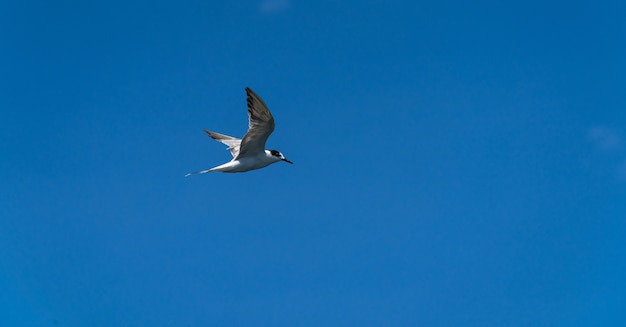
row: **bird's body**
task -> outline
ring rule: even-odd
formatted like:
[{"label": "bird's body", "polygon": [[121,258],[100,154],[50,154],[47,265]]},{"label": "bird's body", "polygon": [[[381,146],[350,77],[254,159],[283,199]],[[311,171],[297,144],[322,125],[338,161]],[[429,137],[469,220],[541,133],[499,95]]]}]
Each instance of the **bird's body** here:
[{"label": "bird's body", "polygon": [[205,170],[200,171],[187,174],[186,176],[194,174],[200,174],[217,171],[231,173],[244,172],[265,167],[271,164],[279,161],[292,162],[288,160],[277,150],[264,150],[266,141],[274,129],[274,120],[268,108],[259,96],[249,88],[246,88],[248,108],[249,124],[249,129],[245,136],[241,139],[205,130],[210,137],[228,146],[233,158],[230,162]]},{"label": "bird's body", "polygon": [[193,173],[186,174],[188,175],[207,173],[217,171],[222,172],[235,173],[240,172],[244,172],[265,167],[271,164],[282,160],[282,159],[272,156],[268,150],[264,150],[267,152],[253,157],[246,157],[236,160],[234,159],[229,162],[223,164],[209,169]]}]

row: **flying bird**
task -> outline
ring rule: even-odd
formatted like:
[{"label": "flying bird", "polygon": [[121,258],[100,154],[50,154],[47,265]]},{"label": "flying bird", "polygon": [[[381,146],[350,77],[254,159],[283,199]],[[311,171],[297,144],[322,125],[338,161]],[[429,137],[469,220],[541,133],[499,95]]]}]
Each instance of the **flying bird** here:
[{"label": "flying bird", "polygon": [[226,163],[209,169],[186,174],[186,176],[197,174],[202,174],[216,171],[230,173],[244,172],[261,168],[280,161],[284,161],[288,163],[293,164],[290,160],[286,159],[282,153],[276,150],[266,150],[265,147],[266,142],[275,127],[274,119],[269,110],[261,98],[251,88],[246,88],[249,124],[248,130],[242,139],[229,136],[206,130],[203,131],[215,140],[227,145],[233,157],[232,160]]}]

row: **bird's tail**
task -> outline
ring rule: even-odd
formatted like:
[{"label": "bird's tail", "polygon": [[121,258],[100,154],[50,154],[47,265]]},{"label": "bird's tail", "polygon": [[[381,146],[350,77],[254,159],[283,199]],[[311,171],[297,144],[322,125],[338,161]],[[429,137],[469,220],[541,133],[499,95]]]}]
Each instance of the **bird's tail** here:
[{"label": "bird's tail", "polygon": [[214,171],[212,169],[208,169],[206,170],[205,170],[194,172],[187,173],[185,176],[186,177],[193,175],[202,174]]}]

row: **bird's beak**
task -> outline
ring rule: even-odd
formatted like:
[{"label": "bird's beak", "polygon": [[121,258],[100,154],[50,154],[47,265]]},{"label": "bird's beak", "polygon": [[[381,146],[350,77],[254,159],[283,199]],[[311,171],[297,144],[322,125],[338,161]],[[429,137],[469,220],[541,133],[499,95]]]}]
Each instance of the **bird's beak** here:
[{"label": "bird's beak", "polygon": [[294,163],[289,160],[285,158],[282,158],[282,161],[284,161],[290,164],[292,164]]}]

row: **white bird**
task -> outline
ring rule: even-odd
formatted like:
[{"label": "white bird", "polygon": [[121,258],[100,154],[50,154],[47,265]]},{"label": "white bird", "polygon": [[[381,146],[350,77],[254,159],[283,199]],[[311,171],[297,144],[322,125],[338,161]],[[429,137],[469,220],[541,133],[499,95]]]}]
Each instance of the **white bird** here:
[{"label": "white bird", "polygon": [[274,130],[275,126],[274,119],[269,110],[261,98],[250,88],[246,88],[249,123],[249,128],[243,139],[233,137],[206,130],[204,130],[211,138],[227,145],[233,157],[231,161],[221,165],[205,170],[186,174],[186,176],[197,174],[202,174],[215,171],[232,173],[248,171],[265,167],[279,161],[284,161],[288,163],[293,164],[292,162],[284,157],[282,153],[276,150],[265,150],[265,145],[268,138]]}]

